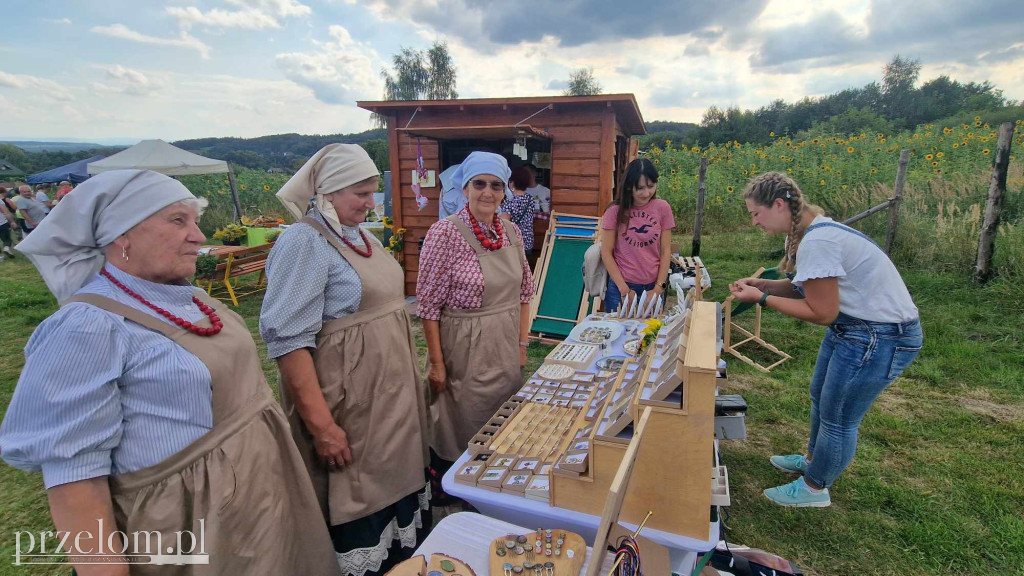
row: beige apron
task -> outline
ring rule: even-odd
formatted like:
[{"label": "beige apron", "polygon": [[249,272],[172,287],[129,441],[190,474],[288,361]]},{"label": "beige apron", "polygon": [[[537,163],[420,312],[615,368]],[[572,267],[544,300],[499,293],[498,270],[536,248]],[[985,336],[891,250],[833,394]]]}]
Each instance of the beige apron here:
[{"label": "beige apron", "polygon": [[357,312],[325,323],[317,335],[313,359],[322,392],[335,421],[346,433],[353,459],[351,464],[329,472],[317,456],[312,438],[287,394],[287,387],[281,386],[281,402],[291,422],[293,435],[305,461],[322,506],[331,525],[343,524],[374,513],[426,487],[425,469],[428,463],[426,393],[418,368],[410,318],[405,308],[404,271],[393,257],[376,244],[369,259],[358,255],[318,222],[308,217],[300,221],[315,229],[338,250],[359,276],[362,286],[361,306]]},{"label": "beige apron", "polygon": [[[117,528],[129,535],[129,552],[136,551],[132,532],[159,531],[164,550],[177,544],[175,531],[187,530],[205,537],[205,552],[209,554],[209,566],[131,565],[131,575],[233,575],[242,574],[335,575],[341,574],[326,526],[321,522],[316,499],[301,458],[291,439],[286,420],[264,378],[256,347],[243,319],[200,291],[195,295],[214,309],[224,324],[221,333],[206,338],[167,323],[138,310],[99,295],[83,294],[67,300],[88,303],[155,331],[160,332],[199,358],[211,373],[213,429],[159,464],[109,478]],[[190,541],[186,535],[182,546],[187,550]],[[198,325],[209,327],[209,320],[204,318]],[[139,538],[142,551],[147,536]]]},{"label": "beige apron", "polygon": [[512,244],[495,251],[485,250],[470,229],[458,216],[449,217],[476,252],[484,279],[484,289],[481,308],[475,309],[443,308],[440,321],[440,339],[447,377],[447,385],[432,406],[432,448],[444,460],[455,461],[467,447],[469,441],[486,423],[506,400],[517,392],[523,383],[519,361],[520,299],[523,271],[521,256],[522,244],[509,221],[501,220]]}]

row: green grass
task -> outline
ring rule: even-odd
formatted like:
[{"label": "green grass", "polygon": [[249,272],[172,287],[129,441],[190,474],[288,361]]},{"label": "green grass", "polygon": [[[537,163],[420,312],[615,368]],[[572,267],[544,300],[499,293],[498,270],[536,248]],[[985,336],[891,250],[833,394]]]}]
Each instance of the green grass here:
[{"label": "green grass", "polygon": [[[919,268],[904,270],[904,277],[922,313],[926,347],[916,362],[875,404],[862,425],[857,457],[832,490],[833,505],[827,509],[781,509],[769,503],[759,492],[790,479],[767,463],[770,454],[800,451],[805,446],[809,414],[807,385],[824,328],[766,312],[762,337],[795,357],[765,376],[729,356],[729,387],[722,392],[743,394],[749,403],[747,440],[721,442],[722,459],[729,469],[733,502],[727,519],[729,541],[762,548],[793,560],[809,575],[1017,574],[1024,559],[1024,402],[1024,359],[1020,318],[1024,316],[1024,289],[1015,282],[1000,279],[982,288],[971,286],[967,275]],[[5,336],[0,364],[0,405],[5,412],[23,364],[22,349],[34,327],[57,307],[34,269],[22,258],[0,263],[0,328]],[[706,299],[723,300],[728,281],[750,274],[759,266],[771,266],[782,241],[754,232],[705,235],[702,255],[715,282]],[[0,465],[0,557],[11,557],[14,530],[53,530],[40,477]],[[276,372],[258,336],[259,295],[243,298],[239,310],[257,340],[268,381],[276,386]],[[59,574],[67,571],[15,568],[0,560],[0,574]],[[530,372],[538,367],[550,348],[536,343],[530,346]],[[420,333],[416,335],[422,358],[426,348]],[[737,317],[739,323],[750,322],[750,313]]]}]

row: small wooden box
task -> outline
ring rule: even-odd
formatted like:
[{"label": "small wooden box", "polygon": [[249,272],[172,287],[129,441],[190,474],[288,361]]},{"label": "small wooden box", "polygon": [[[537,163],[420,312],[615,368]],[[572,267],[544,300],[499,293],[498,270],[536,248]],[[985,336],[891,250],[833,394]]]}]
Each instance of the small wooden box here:
[{"label": "small wooden box", "polygon": [[510,472],[507,476],[506,480],[502,483],[501,491],[514,494],[524,495],[529,482],[533,475],[529,473],[524,473]]},{"label": "small wooden box", "polygon": [[478,479],[482,474],[487,464],[470,461],[462,466],[456,473],[454,479],[457,482],[470,485],[476,485]]}]

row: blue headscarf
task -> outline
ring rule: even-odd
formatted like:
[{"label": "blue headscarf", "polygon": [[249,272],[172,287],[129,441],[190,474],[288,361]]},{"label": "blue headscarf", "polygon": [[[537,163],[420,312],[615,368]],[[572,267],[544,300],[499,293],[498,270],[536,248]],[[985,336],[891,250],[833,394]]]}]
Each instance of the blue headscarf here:
[{"label": "blue headscarf", "polygon": [[458,183],[461,191],[474,177],[484,174],[488,174],[499,178],[505,183],[506,191],[506,196],[510,194],[507,184],[511,176],[511,171],[505,158],[497,154],[479,151],[475,151],[470,153],[464,161],[460,164],[458,169],[451,179]]}]

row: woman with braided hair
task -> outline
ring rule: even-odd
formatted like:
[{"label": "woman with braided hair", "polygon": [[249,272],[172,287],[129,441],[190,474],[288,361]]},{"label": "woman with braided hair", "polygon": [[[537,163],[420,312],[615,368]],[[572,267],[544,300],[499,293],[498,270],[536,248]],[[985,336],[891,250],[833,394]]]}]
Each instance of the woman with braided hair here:
[{"label": "woman with braided hair", "polygon": [[806,455],[771,456],[770,462],[778,469],[802,475],[791,483],[763,491],[766,497],[781,506],[825,507],[831,504],[829,488],[851,461],[856,450],[859,424],[873,402],[909,365],[921,350],[923,337],[917,309],[901,277],[886,253],[867,235],[827,218],[819,207],[807,203],[797,183],[782,173],[765,173],[750,181],[743,196],[754,225],[771,234],[787,234],[785,255],[779,268],[788,274],[785,280],[741,279],[729,286],[731,293],[742,302],[757,302],[794,318],[829,326],[822,342],[809,388],[812,402],[809,442]]}]

